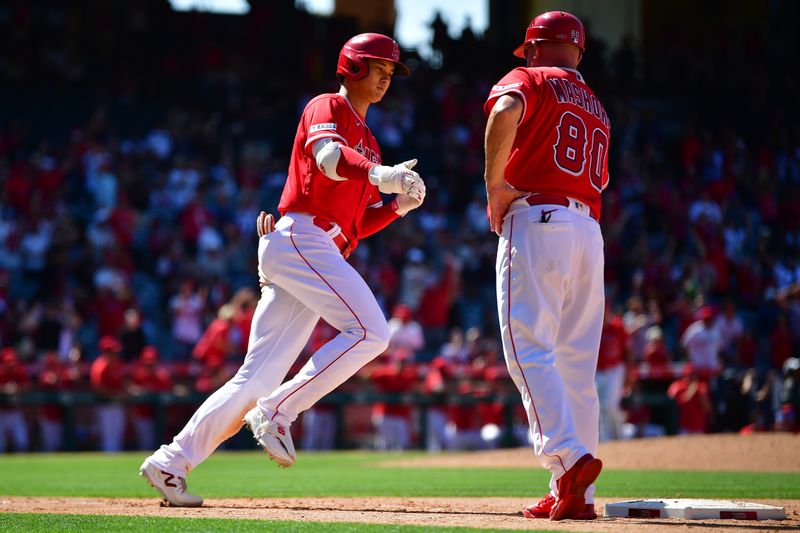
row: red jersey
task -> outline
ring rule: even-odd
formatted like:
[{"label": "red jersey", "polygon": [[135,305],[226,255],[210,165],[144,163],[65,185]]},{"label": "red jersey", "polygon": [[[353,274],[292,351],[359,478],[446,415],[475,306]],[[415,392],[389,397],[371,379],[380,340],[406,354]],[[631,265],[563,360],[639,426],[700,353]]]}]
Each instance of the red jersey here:
[{"label": "red jersey", "polygon": [[[398,368],[392,365],[383,365],[375,370],[371,377],[377,390],[382,393],[397,394],[411,393],[414,390],[418,381],[416,370],[412,367]],[[401,417],[410,418],[412,410],[411,406],[406,404],[376,403],[373,409],[374,414],[382,414]]]},{"label": "red jersey", "polygon": [[90,368],[90,383],[95,392],[102,394],[107,394],[120,393],[124,391],[123,374],[123,364],[117,359],[111,360],[105,355],[100,355],[92,364]]},{"label": "red jersey", "polygon": [[[30,384],[30,380],[25,368],[22,364],[16,362],[11,364],[6,364],[0,365],[0,389],[8,387],[18,393],[27,389]],[[7,410],[13,410],[17,407],[9,406],[0,406],[0,412]]]},{"label": "red jersey", "polygon": [[354,249],[361,232],[361,224],[367,207],[378,207],[383,204],[378,189],[367,180],[348,179],[341,181],[330,179],[319,170],[312,152],[312,145],[318,140],[331,138],[355,150],[373,163],[381,164],[381,157],[378,144],[362,117],[355,110],[344,96],[337,94],[323,94],[311,100],[306,106],[297,129],[287,179],[278,208],[281,215],[291,212],[300,212],[318,216],[338,224]]},{"label": "red jersey", "polygon": [[234,327],[228,320],[216,318],[208,326],[194,348],[192,353],[193,357],[203,362],[204,366],[220,366],[224,364],[228,356],[230,348],[230,337],[231,329]]},{"label": "red jersey", "polygon": [[601,208],[601,193],[608,185],[608,154],[610,134],[610,121],[603,107],[577,70],[557,67],[520,67],[511,71],[494,86],[484,107],[484,111],[488,115],[499,97],[506,94],[518,96],[523,102],[523,112],[505,169],[505,179],[512,186],[521,191],[556,194],[571,197],[588,205],[598,220]]},{"label": "red jersey", "polygon": [[[60,392],[75,388],[76,382],[76,376],[64,365],[57,360],[46,362],[37,379],[38,388],[44,391]],[[62,419],[63,415],[63,407],[58,403],[52,404],[44,404],[39,408],[39,413],[42,418],[53,421],[58,421]]]},{"label": "red jersey", "polygon": [[628,336],[623,323],[619,317],[612,317],[605,321],[603,326],[600,343],[597,370],[601,371],[612,368],[624,363],[625,355],[625,351],[628,344]]},{"label": "red jersey", "polygon": [[[173,385],[172,380],[167,369],[158,365],[152,365],[138,362],[130,369],[130,378],[132,383],[138,386],[146,393],[165,393],[170,391]],[[154,416],[154,407],[150,404],[137,404],[132,407],[132,412],[137,416],[143,418],[149,418]]]},{"label": "red jersey", "polygon": [[688,380],[683,378],[672,383],[668,389],[667,393],[669,397],[674,399],[678,405],[679,409],[679,424],[681,429],[688,432],[697,433],[703,433],[707,431],[708,427],[708,419],[706,407],[710,401],[710,395],[707,384],[702,381],[696,381],[694,385]]}]

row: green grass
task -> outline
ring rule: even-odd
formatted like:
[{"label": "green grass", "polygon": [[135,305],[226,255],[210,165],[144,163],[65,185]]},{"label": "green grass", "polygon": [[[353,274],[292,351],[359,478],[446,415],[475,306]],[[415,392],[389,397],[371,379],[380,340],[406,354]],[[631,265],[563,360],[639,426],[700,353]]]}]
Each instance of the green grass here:
[{"label": "green grass", "polygon": [[[215,454],[188,477],[190,490],[207,498],[238,497],[392,496],[400,497],[467,496],[539,497],[545,491],[549,476],[543,469],[483,468],[442,469],[420,468],[390,468],[375,466],[382,461],[396,459],[397,455],[359,452],[314,454],[302,453],[292,469],[282,470],[259,452],[224,452]],[[145,454],[123,454],[113,455],[85,453],[81,454],[40,454],[0,456],[0,495],[19,496],[154,497],[155,493],[136,473]],[[703,472],[689,471],[639,471],[607,470],[598,479],[598,497],[634,497],[773,498],[800,499],[800,473]],[[419,454],[403,454],[405,459]]]},{"label": "green grass", "polygon": [[14,513],[0,515],[0,531],[25,531],[26,533],[118,531],[122,532],[133,531],[152,531],[160,533],[209,531],[216,532],[263,531],[297,533],[310,533],[321,531],[340,533],[355,533],[376,531],[406,533],[419,533],[431,531],[435,533],[465,533],[469,532],[492,533],[506,532],[509,530],[439,527],[424,526],[426,527],[345,523],[297,522],[290,521],[170,518],[131,516],[100,516],[49,514],[32,514]]}]

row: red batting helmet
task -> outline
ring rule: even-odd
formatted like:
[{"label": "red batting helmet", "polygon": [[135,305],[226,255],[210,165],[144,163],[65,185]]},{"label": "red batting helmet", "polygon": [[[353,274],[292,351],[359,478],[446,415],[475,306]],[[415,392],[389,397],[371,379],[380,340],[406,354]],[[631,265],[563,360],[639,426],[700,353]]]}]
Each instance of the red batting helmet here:
[{"label": "red batting helmet", "polygon": [[541,14],[532,20],[526,31],[525,41],[513,51],[515,56],[525,58],[525,50],[531,43],[544,41],[564,43],[576,46],[584,53],[585,35],[583,24],[577,17],[565,11],[552,11]]},{"label": "red batting helmet", "polygon": [[365,78],[368,73],[368,67],[367,58],[378,59],[394,62],[395,66],[395,74],[408,75],[410,70],[399,61],[400,51],[398,43],[385,35],[374,33],[365,33],[354,36],[345,44],[340,52],[337,69],[337,74],[351,80],[357,80]]}]

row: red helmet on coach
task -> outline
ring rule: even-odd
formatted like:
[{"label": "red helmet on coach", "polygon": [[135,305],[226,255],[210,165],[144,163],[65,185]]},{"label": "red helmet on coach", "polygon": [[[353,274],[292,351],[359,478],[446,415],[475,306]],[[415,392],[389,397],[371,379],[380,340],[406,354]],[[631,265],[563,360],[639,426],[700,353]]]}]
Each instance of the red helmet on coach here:
[{"label": "red helmet on coach", "polygon": [[582,23],[576,16],[564,11],[552,11],[541,14],[532,20],[526,31],[525,41],[513,51],[515,56],[525,58],[525,49],[533,43],[545,41],[562,43],[577,46],[583,54],[585,50],[585,31]]},{"label": "red helmet on coach", "polygon": [[368,64],[367,59],[377,59],[389,61],[395,63],[395,74],[402,75],[408,75],[410,71],[405,65],[400,62],[400,51],[398,43],[389,37],[381,34],[373,33],[365,33],[354,36],[345,44],[340,52],[337,69],[337,74],[351,80],[357,80],[365,78],[368,73]]}]

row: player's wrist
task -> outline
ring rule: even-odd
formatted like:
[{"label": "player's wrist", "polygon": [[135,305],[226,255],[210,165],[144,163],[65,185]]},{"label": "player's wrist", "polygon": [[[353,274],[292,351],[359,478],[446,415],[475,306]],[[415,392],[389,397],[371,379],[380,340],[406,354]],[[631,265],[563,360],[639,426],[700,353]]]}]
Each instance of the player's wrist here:
[{"label": "player's wrist", "polygon": [[391,204],[391,208],[396,214],[400,216],[404,216],[407,212],[403,212],[400,207],[397,198],[396,198],[392,200]]},{"label": "player's wrist", "polygon": [[409,212],[419,207],[422,203],[424,199],[424,195],[418,199],[405,194],[398,194],[392,202],[391,205],[394,212],[400,216],[404,216]]}]

